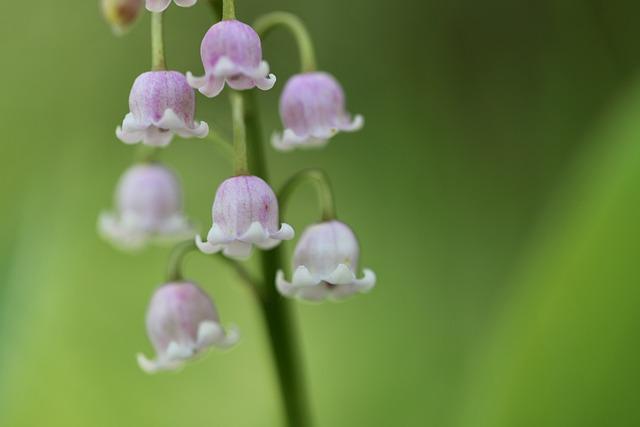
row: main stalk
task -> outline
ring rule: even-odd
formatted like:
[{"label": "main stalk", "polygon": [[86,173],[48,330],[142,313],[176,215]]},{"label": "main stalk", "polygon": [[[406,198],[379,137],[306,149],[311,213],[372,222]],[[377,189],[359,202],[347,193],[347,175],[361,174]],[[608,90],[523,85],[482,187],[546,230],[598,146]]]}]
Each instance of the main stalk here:
[{"label": "main stalk", "polygon": [[[277,291],[275,281],[277,270],[283,266],[281,249],[279,246],[271,250],[260,252],[262,275],[264,279],[264,289],[260,300],[262,311],[266,324],[286,413],[289,427],[307,427],[311,425],[310,415],[302,365],[299,353],[299,346],[295,324],[295,319],[287,300],[281,297]],[[264,146],[255,94],[255,90],[243,92],[244,100],[244,114],[246,130],[246,138],[249,161],[249,169],[253,173],[268,182],[268,171],[264,154]]]}]

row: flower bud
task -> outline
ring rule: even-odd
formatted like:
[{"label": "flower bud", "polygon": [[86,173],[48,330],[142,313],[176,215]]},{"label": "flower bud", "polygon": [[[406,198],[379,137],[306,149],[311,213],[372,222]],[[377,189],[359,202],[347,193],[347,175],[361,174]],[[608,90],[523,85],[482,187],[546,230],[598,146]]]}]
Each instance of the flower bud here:
[{"label": "flower bud", "polygon": [[300,147],[324,146],[330,138],[340,131],[346,131],[350,132],[358,130],[363,126],[364,120],[362,116],[358,115],[353,118],[346,112],[344,91],[341,86],[330,74],[323,72],[310,72],[296,75],[289,79],[280,98],[280,113],[285,129],[283,134],[273,134],[272,143],[275,148],[285,151]]},{"label": "flower bud", "polygon": [[209,97],[215,97],[221,92],[226,82],[232,89],[243,90],[257,87],[262,90],[267,90],[272,88],[276,80],[275,76],[269,73],[269,66],[262,58],[262,51],[260,38],[253,28],[248,25],[236,20],[224,20],[217,23],[210,28],[204,37],[201,46],[201,54],[205,75],[201,77],[195,77],[188,71],[187,76],[190,85]]},{"label": "flower bud", "polygon": [[277,198],[270,186],[263,180],[255,176],[236,176],[226,180],[218,188],[212,208],[213,225],[207,236],[207,241],[203,242],[200,235],[196,235],[196,244],[201,251],[209,254],[221,251],[227,256],[240,259],[245,259],[249,257],[254,244],[262,249],[270,249],[279,244],[281,240],[291,240],[294,236],[294,230],[289,224],[279,224],[279,210]]},{"label": "flower bud", "polygon": [[127,170],[121,178],[116,191],[116,211],[103,213],[99,220],[99,228],[104,237],[123,249],[139,249],[151,240],[166,241],[171,242],[191,238],[194,234],[193,228],[182,212],[182,196],[180,187],[176,177],[170,170],[158,164],[138,164]]},{"label": "flower bud", "polygon": [[136,21],[142,9],[144,0],[101,0],[101,5],[103,14],[106,20],[111,26],[114,32],[118,35],[125,33]]},{"label": "flower bud", "polygon": [[342,299],[359,292],[367,292],[375,285],[376,277],[372,270],[365,269],[363,278],[357,279],[359,256],[359,244],[352,230],[343,223],[336,220],[315,224],[307,228],[302,235],[294,251],[293,266],[294,271],[291,283],[287,282],[282,271],[277,272],[276,284],[279,291],[283,296],[296,298],[312,301],[321,301],[329,298],[336,299]]},{"label": "flower bud", "polygon": [[131,90],[129,100],[130,113],[125,116],[122,126],[117,128],[116,134],[119,139],[128,144],[140,143],[153,146],[165,146],[169,144],[175,134],[184,138],[195,137],[202,138],[206,137],[209,131],[207,123],[203,122],[198,123],[194,122],[195,108],[195,94],[193,90],[188,84],[184,75],[175,71],[152,71],[141,74],[135,81]]},{"label": "flower bud", "polygon": [[[168,8],[172,0],[146,0],[146,7],[148,11],[155,12],[162,12]],[[190,7],[196,4],[198,0],[173,0],[176,5],[183,7]]]},{"label": "flower bud", "polygon": [[215,306],[207,294],[195,284],[188,282],[175,282],[166,284],[157,289],[152,298],[147,313],[146,320],[147,334],[157,354],[156,360],[150,360],[140,353],[137,357],[140,366],[146,373],[153,373],[162,370],[174,370],[180,367],[187,361],[193,358],[209,347],[227,348],[235,344],[238,340],[238,332],[234,327],[227,332],[221,327]]}]

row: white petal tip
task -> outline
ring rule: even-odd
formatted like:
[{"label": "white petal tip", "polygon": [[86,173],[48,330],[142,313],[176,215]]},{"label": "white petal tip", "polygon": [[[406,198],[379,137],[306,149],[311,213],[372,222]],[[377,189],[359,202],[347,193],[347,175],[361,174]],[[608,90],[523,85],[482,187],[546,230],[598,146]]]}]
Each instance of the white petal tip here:
[{"label": "white petal tip", "polygon": [[202,252],[206,254],[213,254],[218,252],[222,249],[220,245],[213,245],[208,242],[203,241],[200,235],[198,234],[195,238],[195,242],[198,249]]},{"label": "white petal tip", "polygon": [[136,356],[139,367],[145,372],[145,373],[150,374],[156,373],[158,371],[158,367],[157,363],[153,361],[148,359],[147,357],[140,353]]},{"label": "white petal tip", "polygon": [[200,324],[198,330],[198,348],[201,349],[212,346],[221,349],[227,349],[235,345],[239,339],[239,333],[238,328],[234,325],[230,326],[226,332],[224,330],[217,322],[205,321]]},{"label": "white petal tip", "polygon": [[271,239],[284,240],[290,240],[294,238],[295,236],[295,232],[293,228],[293,227],[288,224],[284,223],[282,223],[279,231],[270,235]]},{"label": "white petal tip", "polygon": [[365,293],[370,291],[375,285],[377,278],[375,274],[372,270],[368,269],[363,270],[364,275],[362,279],[357,279],[354,283],[358,288],[359,292]]}]

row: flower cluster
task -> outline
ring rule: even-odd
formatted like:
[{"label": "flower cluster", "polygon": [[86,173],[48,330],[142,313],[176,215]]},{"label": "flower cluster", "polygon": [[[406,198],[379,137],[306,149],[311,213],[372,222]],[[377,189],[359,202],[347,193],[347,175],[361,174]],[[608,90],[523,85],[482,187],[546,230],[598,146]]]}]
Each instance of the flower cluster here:
[{"label": "flower cluster", "polygon": [[[183,213],[182,190],[175,174],[156,159],[161,147],[168,147],[175,138],[205,138],[210,134],[207,123],[195,120],[196,90],[208,98],[218,97],[227,85],[228,91],[271,90],[276,80],[263,56],[260,36],[254,28],[236,19],[232,0],[225,0],[224,19],[211,26],[202,39],[200,51],[204,73],[201,77],[165,69],[161,13],[171,5],[171,0],[103,0],[103,10],[108,21],[118,28],[126,29],[135,21],[144,4],[154,15],[152,22],[153,70],[141,73],[134,81],[129,96],[129,111],[116,129],[117,138],[127,144],[142,143],[144,156],[125,172],[116,188],[115,209],[101,214],[98,223],[100,234],[119,248],[139,249],[150,243],[181,242],[179,256],[172,255],[167,283],[156,290],[151,299],[146,318],[147,333],[157,355],[152,359],[138,354],[139,366],[148,373],[179,368],[187,361],[201,355],[210,347],[227,348],[239,341],[236,328],[224,329],[212,300],[203,289],[182,277],[180,267],[184,250],[196,249],[205,254],[222,253],[241,272],[244,267],[238,262],[250,258],[254,247],[263,251],[274,250],[281,242],[295,238],[294,227],[281,221],[281,205],[286,197],[279,197],[263,178],[249,173],[243,99],[233,111],[236,173],[218,185],[212,204],[212,226],[203,239]],[[260,281],[269,286],[268,294],[277,299],[281,296],[309,301],[338,300],[371,290],[377,277],[370,269],[359,270],[360,246],[350,227],[336,219],[329,182],[317,183],[324,204],[322,221],[307,227],[293,250],[291,280],[287,281],[283,270]],[[280,114],[284,128],[283,132],[273,134],[272,145],[279,150],[324,146],[336,133],[357,131],[365,124],[362,116],[347,113],[344,90],[332,75],[304,65],[303,72],[290,78],[284,87],[280,100]],[[198,0],[172,0],[177,6],[186,7],[194,6]],[[298,32],[296,36],[305,38],[300,46],[309,46],[308,35]],[[256,289],[256,281],[247,273],[242,276]]]}]

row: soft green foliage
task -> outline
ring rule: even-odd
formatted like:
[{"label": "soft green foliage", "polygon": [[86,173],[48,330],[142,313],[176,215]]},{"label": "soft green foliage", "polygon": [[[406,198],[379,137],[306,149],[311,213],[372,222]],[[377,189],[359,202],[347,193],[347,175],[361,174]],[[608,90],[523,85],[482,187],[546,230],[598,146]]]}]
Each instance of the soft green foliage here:
[{"label": "soft green foliage", "polygon": [[[282,1],[239,0],[236,13],[247,22],[274,8],[296,12],[308,24],[317,50],[319,67],[334,73],[345,86],[350,111],[364,114],[368,122],[362,132],[337,137],[324,151],[283,154],[268,150],[276,188],[295,170],[322,165],[332,178],[339,215],[360,234],[364,263],[379,274],[374,292],[340,304],[301,305],[297,307],[314,412],[319,426],[564,427],[632,426],[640,422],[635,396],[640,318],[638,280],[640,197],[640,91],[633,85],[640,61],[639,2],[473,0],[388,2],[370,0]],[[215,297],[224,321],[240,325],[243,342],[229,353],[216,353],[176,374],[145,376],[135,364],[134,353],[151,351],[142,324],[149,295],[163,279],[168,250],[154,249],[132,256],[115,251],[95,235],[97,213],[110,206],[114,184],[135,151],[116,140],[114,130],[126,112],[128,91],[135,76],[149,67],[148,13],[125,38],[115,38],[99,14],[97,1],[5,3],[0,18],[1,85],[0,110],[0,343],[0,426],[278,426],[282,420],[273,370],[259,313],[248,293],[224,263],[193,254],[185,271]],[[187,211],[206,229],[215,188],[233,169],[211,142],[175,141],[160,157],[179,171],[186,190]],[[200,73],[198,46],[212,16],[204,3],[189,9],[170,7],[165,20],[167,66]],[[273,34],[263,48],[279,80],[273,91],[261,95],[266,133],[277,128],[277,95],[298,64],[295,44],[283,33]],[[212,101],[199,96],[199,116],[217,132],[231,134],[227,96]],[[314,192],[294,196],[286,219],[299,230],[317,216]]]}]

